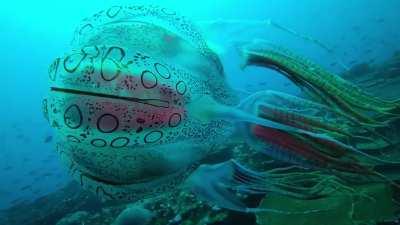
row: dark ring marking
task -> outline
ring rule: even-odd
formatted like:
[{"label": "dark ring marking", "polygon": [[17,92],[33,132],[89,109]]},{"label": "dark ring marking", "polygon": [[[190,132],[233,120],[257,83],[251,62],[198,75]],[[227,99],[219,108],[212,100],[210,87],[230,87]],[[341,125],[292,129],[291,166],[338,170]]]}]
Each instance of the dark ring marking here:
[{"label": "dark ring marking", "polygon": [[178,94],[183,95],[185,94],[187,90],[187,86],[186,85],[183,81],[179,81],[176,85],[176,90]]},{"label": "dark ring marking", "polygon": [[76,167],[72,168],[70,168],[69,171],[70,176],[73,177],[74,177],[76,172],[78,171],[78,173],[80,173]]},{"label": "dark ring marking", "polygon": [[147,143],[154,143],[160,140],[163,136],[163,132],[159,131],[155,130],[157,131],[152,131],[146,134],[144,138],[144,142]]},{"label": "dark ring marking", "polygon": [[[121,6],[114,6],[110,7],[107,11],[107,13],[106,13],[109,18],[112,18],[118,15],[122,8]],[[115,10],[116,8],[116,12]]]},{"label": "dark ring marking", "polygon": [[105,196],[112,200],[116,200],[115,199],[112,194],[109,193],[105,191],[103,187],[99,186],[97,186],[96,191],[96,195],[99,197],[103,197],[99,195],[101,194],[99,193],[100,191],[101,190],[104,196]]},{"label": "dark ring marking", "polygon": [[[169,79],[171,76],[169,69],[164,65],[163,65],[159,63],[155,63],[154,66],[156,71],[161,77],[165,79]],[[163,73],[162,70],[165,70]],[[167,76],[164,75],[166,74]]]},{"label": "dark ring marking", "polygon": [[80,186],[83,187],[83,175],[84,174],[80,173]]},{"label": "dark ring marking", "polygon": [[56,77],[58,70],[60,59],[61,58],[56,58],[54,62],[50,65],[49,69],[48,73],[49,71],[49,78],[51,81],[55,81],[56,79]]},{"label": "dark ring marking", "polygon": [[99,162],[98,167],[102,168],[101,169],[103,174],[106,173],[102,171],[106,171],[107,169],[108,168],[114,163],[112,159],[108,158],[105,158],[103,159]]},{"label": "dark ring marking", "polygon": [[[146,70],[142,72],[141,77],[141,82],[143,87],[147,89],[150,89],[156,87],[158,82],[157,77],[150,71]],[[148,82],[151,84],[146,84],[146,82]]]},{"label": "dark ring marking", "polygon": [[45,97],[42,102],[42,107],[43,113],[46,119],[48,120],[48,101]]},{"label": "dark ring marking", "polygon": [[67,138],[69,141],[76,143],[80,143],[81,141],[76,137],[72,135],[68,135]]},{"label": "dark ring marking", "polygon": [[95,58],[99,56],[100,52],[99,48],[97,47],[99,46],[87,46],[81,49],[82,53],[83,53],[87,55]]},{"label": "dark ring marking", "polygon": [[[66,109],[64,113],[64,122],[68,128],[69,127],[71,129],[76,129],[80,127],[82,125],[83,119],[82,113],[78,105],[74,104],[73,104]],[[68,120],[69,119],[70,119],[67,114],[69,114],[71,109],[76,111],[71,111],[72,115],[68,115],[71,116],[78,116],[79,120],[78,121],[80,122],[74,121],[77,122],[73,127]]]},{"label": "dark ring marking", "polygon": [[[103,59],[101,63],[101,76],[103,79],[103,80],[107,81],[111,81],[115,79],[120,75],[121,71],[120,66],[112,59]],[[110,61],[115,65],[116,69],[116,70],[113,76],[109,77],[108,75],[107,77],[103,70],[103,66],[105,62],[108,62],[106,61]]]},{"label": "dark ring marking", "polygon": [[[112,146],[110,147],[117,148],[122,148],[128,145],[130,140],[128,139],[130,138],[123,137],[119,137],[117,138],[116,138],[112,141],[110,145]],[[121,143],[117,144],[114,143],[119,141],[122,141],[122,145]]]},{"label": "dark ring marking", "polygon": [[[101,115],[98,119],[97,122],[97,128],[100,132],[105,133],[111,133],[118,129],[119,125],[119,121],[117,117],[114,115],[106,113],[106,114]],[[101,121],[106,117],[110,117],[114,120],[115,124],[115,125],[112,129],[106,130],[102,128],[101,127]]]},{"label": "dark ring marking", "polygon": [[115,46],[111,46],[113,47],[109,47],[108,51],[106,53],[103,58],[103,59],[108,58],[110,53],[114,50],[117,49],[115,50],[119,51],[120,57],[121,58],[117,59],[120,63],[122,61],[126,54],[123,48]]},{"label": "dark ring marking", "polygon": [[83,30],[87,28],[91,29],[90,30],[94,28],[92,24],[88,23],[89,24],[86,24],[83,26],[82,27],[79,31],[79,35],[82,35],[83,34]]},{"label": "dark ring marking", "polygon": [[68,56],[65,58],[63,62],[64,70],[70,73],[74,73],[78,68],[82,62],[86,57],[88,55],[84,54],[83,55],[79,61],[76,65],[76,66],[71,69],[66,65],[68,60],[73,56],[76,55],[82,55],[81,51],[80,53],[76,53]]},{"label": "dark ring marking", "polygon": [[161,10],[164,14],[169,15],[176,15],[176,12],[166,8],[162,8]]},{"label": "dark ring marking", "polygon": [[[112,57],[109,58],[109,54],[112,53],[113,50],[116,49],[119,51],[120,57],[119,59],[115,59],[120,63],[125,56],[126,53],[125,53],[124,49],[123,49],[119,47],[113,46],[114,47],[110,47],[107,52],[102,59],[101,64],[101,77],[106,81],[111,81],[118,77],[119,76],[121,72],[120,65],[116,62],[114,58]],[[116,73],[111,77],[107,77],[104,73],[103,69],[103,65],[107,60],[112,61],[115,66],[117,69],[116,68]]]},{"label": "dark ring marking", "polygon": [[94,139],[91,141],[91,145],[93,145],[95,147],[105,147],[107,144],[105,140],[101,139]]},{"label": "dark ring marking", "polygon": [[179,125],[181,121],[181,117],[182,118],[180,114],[179,113],[175,113],[170,116],[168,124],[169,124],[169,127],[175,127]]}]

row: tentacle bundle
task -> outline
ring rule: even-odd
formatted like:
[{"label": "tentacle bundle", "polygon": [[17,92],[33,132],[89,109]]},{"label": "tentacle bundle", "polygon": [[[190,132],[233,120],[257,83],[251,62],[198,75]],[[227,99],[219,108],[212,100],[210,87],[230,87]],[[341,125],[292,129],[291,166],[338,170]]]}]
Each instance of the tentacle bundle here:
[{"label": "tentacle bundle", "polygon": [[256,43],[244,47],[243,51],[243,55],[245,59],[245,66],[254,65],[258,66],[271,67],[280,71],[309,94],[312,99],[326,104],[331,107],[351,115],[361,122],[368,123],[372,125],[381,125],[400,116],[400,105],[399,100],[390,101],[381,99],[373,96],[367,93],[356,86],[336,75],[325,70],[316,64],[292,53],[288,50],[272,44],[262,43]]},{"label": "tentacle bundle", "polygon": [[[317,135],[309,135],[273,129],[258,125],[250,125],[251,133],[256,137],[253,141],[264,142],[262,151],[273,158],[282,160],[282,153],[289,159],[297,159],[298,164],[310,167],[323,168],[340,175],[344,173],[365,177],[377,177],[382,180],[397,185],[385,175],[385,169],[375,170],[375,166],[383,169],[385,165],[400,165],[398,150],[399,139],[385,131],[390,129],[400,116],[400,105],[399,100],[387,100],[378,98],[366,92],[335,74],[328,72],[313,62],[296,55],[285,49],[274,45],[262,42],[245,46],[242,51],[245,59],[244,67],[253,65],[271,68],[281,72],[302,89],[309,99],[305,99],[278,92],[266,91],[256,93],[246,99],[247,109],[259,117],[300,129]],[[332,139],[318,138],[318,135],[324,135]],[[283,157],[284,161],[291,163]]]},{"label": "tentacle bundle", "polygon": [[189,187],[191,191],[204,200],[224,208],[245,212],[270,212],[282,214],[304,214],[321,211],[317,208],[312,210],[293,212],[288,212],[272,209],[274,208],[251,208],[244,204],[236,193],[247,194],[260,194],[275,193],[280,195],[303,200],[310,199],[321,198],[337,191],[345,193],[354,193],[353,189],[349,188],[339,179],[334,176],[328,175],[318,172],[305,173],[293,170],[292,172],[292,167],[276,169],[263,173],[254,171],[244,167],[234,160],[230,160],[219,164],[211,165],[202,165],[190,176],[186,182],[187,187]]}]

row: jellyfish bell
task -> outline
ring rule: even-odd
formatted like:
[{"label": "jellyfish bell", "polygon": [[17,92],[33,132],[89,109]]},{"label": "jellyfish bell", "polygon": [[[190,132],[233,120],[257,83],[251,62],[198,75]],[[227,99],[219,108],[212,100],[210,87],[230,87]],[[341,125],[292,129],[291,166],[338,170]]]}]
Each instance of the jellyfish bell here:
[{"label": "jellyfish bell", "polygon": [[198,162],[208,154],[216,143],[232,132],[232,127],[229,123],[219,120],[205,122],[189,117],[188,106],[207,93],[225,103],[236,104],[236,99],[232,92],[228,93],[219,59],[207,47],[201,37],[189,22],[184,18],[171,13],[166,14],[164,8],[150,7],[122,7],[111,15],[109,10],[101,12],[86,20],[78,28],[73,41],[71,50],[63,56],[54,60],[49,69],[50,89],[49,96],[45,99],[43,108],[46,117],[51,125],[57,132],[57,150],[73,175],[83,187],[106,199],[134,200],[163,193],[174,188],[194,170]]},{"label": "jellyfish bell", "polygon": [[131,49],[135,51],[145,53],[152,56],[167,63],[174,64],[178,62],[180,66],[190,71],[196,70],[197,73],[201,73],[209,78],[217,74],[222,75],[222,66],[217,55],[210,50],[206,42],[191,21],[173,11],[163,8],[155,6],[135,6],[119,7],[113,7],[114,16],[110,17],[110,14],[105,11],[94,15],[93,17],[83,20],[76,30],[72,44],[76,48],[81,48],[85,46],[102,45],[100,44],[122,46],[127,50]]},{"label": "jellyfish bell", "polygon": [[[204,134],[199,134],[209,128],[189,121],[185,107],[186,103],[196,94],[196,88],[187,83],[189,74],[158,61],[154,61],[149,57],[145,57],[146,62],[136,63],[136,70],[140,72],[131,72],[129,61],[122,61],[113,68],[103,66],[105,60],[110,60],[114,63],[116,58],[100,58],[115,47],[100,46],[98,55],[87,55],[80,53],[84,59],[79,62],[81,68],[70,73],[67,65],[73,62],[70,55],[58,60],[62,62],[57,68],[57,77],[51,84],[51,92],[47,100],[49,121],[58,131],[60,143],[60,152],[71,167],[75,168],[74,173],[78,174],[81,184],[96,182],[103,184],[95,186],[102,188],[103,192],[112,193],[104,188],[107,183],[114,191],[116,185],[130,185],[140,183],[146,183],[142,189],[149,189],[148,181],[154,182],[161,178],[164,184],[167,177],[181,176],[195,162],[205,153],[206,144],[197,147],[193,137],[192,142],[182,141],[184,137],[197,136],[205,138]],[[160,73],[161,68],[168,72],[168,76]],[[112,79],[108,79],[110,74],[117,73]],[[141,193],[136,190],[127,193]],[[128,54],[130,59],[135,57]],[[123,191],[130,190],[124,187]],[[89,67],[91,73],[87,74]]]}]

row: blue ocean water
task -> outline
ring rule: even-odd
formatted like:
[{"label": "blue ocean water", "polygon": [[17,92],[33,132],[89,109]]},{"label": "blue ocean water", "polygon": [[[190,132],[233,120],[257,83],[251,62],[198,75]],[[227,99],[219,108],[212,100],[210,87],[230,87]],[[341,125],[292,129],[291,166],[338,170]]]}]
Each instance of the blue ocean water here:
[{"label": "blue ocean water", "polygon": [[21,202],[30,202],[62,187],[72,180],[54,150],[54,135],[41,110],[41,101],[48,91],[48,67],[55,57],[63,54],[69,47],[75,28],[83,18],[114,5],[119,5],[151,3],[170,8],[188,17],[197,24],[211,46],[221,57],[229,82],[235,89],[245,92],[253,92],[267,89],[296,94],[300,91],[284,77],[276,72],[256,68],[240,69],[241,60],[236,48],[236,44],[257,39],[265,39],[292,49],[339,74],[357,63],[373,61],[377,63],[384,61],[396,51],[400,49],[400,13],[400,0],[324,0],[305,0],[301,1],[283,0],[258,0],[246,1],[242,0],[162,1],[80,1],[76,0],[60,1],[38,1],[16,0],[1,3],[0,12],[0,58],[2,85],[0,91],[0,176],[0,208],[4,209]]}]

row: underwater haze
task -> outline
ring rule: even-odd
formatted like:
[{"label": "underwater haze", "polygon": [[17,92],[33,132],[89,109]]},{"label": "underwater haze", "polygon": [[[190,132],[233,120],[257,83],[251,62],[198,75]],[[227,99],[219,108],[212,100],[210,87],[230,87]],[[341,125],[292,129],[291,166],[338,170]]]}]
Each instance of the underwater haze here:
[{"label": "underwater haze", "polygon": [[265,0],[175,1],[169,0],[133,1],[47,1],[4,1],[0,9],[0,39],[2,79],[0,114],[0,224],[115,225],[237,225],[302,225],[399,224],[400,208],[400,0]]}]

